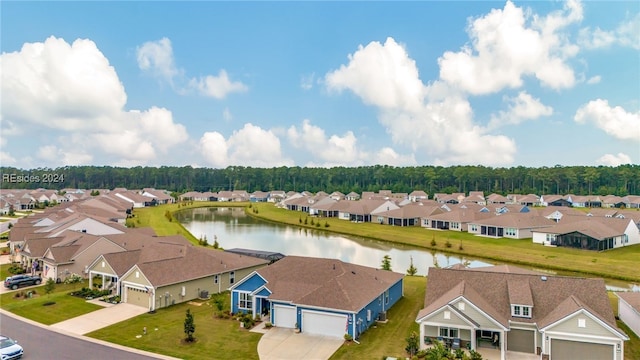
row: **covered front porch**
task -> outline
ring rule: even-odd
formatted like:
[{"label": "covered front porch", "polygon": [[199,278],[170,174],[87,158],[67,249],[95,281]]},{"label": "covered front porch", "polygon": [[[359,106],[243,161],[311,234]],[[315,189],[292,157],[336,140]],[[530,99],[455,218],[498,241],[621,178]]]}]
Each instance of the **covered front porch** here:
[{"label": "covered front porch", "polygon": [[[93,271],[89,271],[89,288],[93,290],[94,284],[98,285],[95,279],[102,279],[99,283],[100,290],[111,290],[112,294],[117,295],[122,295],[120,290],[120,286],[118,286],[119,278],[112,274],[104,273]],[[115,289],[115,294],[114,294],[113,290]]]},{"label": "covered front porch", "polygon": [[[450,325],[430,324],[421,323],[420,328],[420,349],[426,349],[438,342],[442,343],[445,347],[453,351],[459,349],[463,349],[467,351],[474,350],[482,354],[484,359],[507,360],[507,354],[505,340],[505,331],[497,329],[483,329],[473,325],[458,325],[454,326]],[[517,356],[513,359],[519,359]]]}]

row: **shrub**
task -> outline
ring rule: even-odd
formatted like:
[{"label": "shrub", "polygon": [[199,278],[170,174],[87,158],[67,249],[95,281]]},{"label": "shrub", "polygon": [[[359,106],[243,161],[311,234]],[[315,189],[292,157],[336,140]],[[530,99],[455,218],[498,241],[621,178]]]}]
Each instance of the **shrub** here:
[{"label": "shrub", "polygon": [[435,239],[432,239],[430,243],[431,246],[434,247],[438,244],[437,243]]},{"label": "shrub", "polygon": [[326,228],[330,227],[329,223],[325,221],[324,227]]},{"label": "shrub", "polygon": [[447,240],[445,244],[445,245],[447,248],[451,248],[452,246],[451,242]]},{"label": "shrub", "polygon": [[83,279],[80,275],[73,273],[64,280],[65,285],[66,284],[69,284],[78,283],[83,281]]},{"label": "shrub", "polygon": [[347,341],[352,341],[353,339],[352,335],[351,335],[347,333],[344,334],[344,339]]},{"label": "shrub", "polygon": [[16,263],[14,263],[6,270],[10,273],[15,275],[18,274],[24,274],[26,271],[23,267]]},{"label": "shrub", "polygon": [[266,327],[264,328],[269,328],[273,327],[273,324],[270,322],[266,322],[264,326]]}]

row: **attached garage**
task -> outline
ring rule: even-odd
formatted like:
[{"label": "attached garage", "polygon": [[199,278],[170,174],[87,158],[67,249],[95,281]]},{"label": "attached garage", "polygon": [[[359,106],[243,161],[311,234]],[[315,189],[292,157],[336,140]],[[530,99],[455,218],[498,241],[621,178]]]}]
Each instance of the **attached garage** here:
[{"label": "attached garage", "polygon": [[535,332],[533,331],[518,329],[511,329],[507,334],[507,350],[510,351],[530,353],[535,353],[535,341],[534,343]]},{"label": "attached garage", "polygon": [[613,359],[615,358],[614,345],[588,343],[556,339],[552,339],[550,352],[551,354],[550,360],[579,359],[595,359],[602,360]]},{"label": "attached garage", "polygon": [[302,331],[303,333],[341,338],[347,333],[347,315],[310,311],[302,310]]},{"label": "attached garage", "polygon": [[278,327],[287,328],[295,328],[296,320],[296,309],[292,306],[274,305],[274,325]]},{"label": "attached garage", "polygon": [[149,295],[146,290],[141,289],[127,286],[125,288],[125,297],[124,302],[131,304],[137,305],[142,307],[149,308]]}]

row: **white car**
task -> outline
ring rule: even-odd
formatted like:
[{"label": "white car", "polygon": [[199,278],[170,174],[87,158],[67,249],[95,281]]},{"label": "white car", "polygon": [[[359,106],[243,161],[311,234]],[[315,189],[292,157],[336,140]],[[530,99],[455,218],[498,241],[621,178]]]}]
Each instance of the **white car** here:
[{"label": "white car", "polygon": [[14,340],[6,336],[0,335],[0,348],[1,360],[7,360],[20,359],[23,355],[23,348]]}]

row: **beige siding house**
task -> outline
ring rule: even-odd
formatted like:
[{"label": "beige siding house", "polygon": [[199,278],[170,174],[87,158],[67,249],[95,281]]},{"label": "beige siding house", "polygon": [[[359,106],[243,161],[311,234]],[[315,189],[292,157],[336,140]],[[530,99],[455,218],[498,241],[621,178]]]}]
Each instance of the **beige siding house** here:
[{"label": "beige siding house", "polygon": [[420,328],[420,344],[423,349],[436,341],[473,349],[481,353],[486,352],[494,353],[498,348],[500,360],[527,358],[528,354],[551,360],[581,359],[622,360],[624,356],[624,341],[629,340],[628,336],[618,328],[609,301],[604,281],[600,279],[551,276],[509,266],[497,266],[473,269],[457,266],[453,268],[430,268],[424,306],[415,319]]}]

